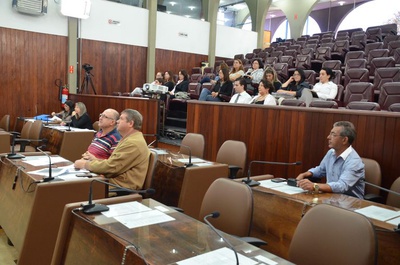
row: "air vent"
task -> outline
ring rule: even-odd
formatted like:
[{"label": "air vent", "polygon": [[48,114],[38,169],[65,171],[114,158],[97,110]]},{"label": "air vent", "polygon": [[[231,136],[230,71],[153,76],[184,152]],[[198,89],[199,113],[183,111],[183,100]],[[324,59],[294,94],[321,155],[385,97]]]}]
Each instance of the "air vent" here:
[{"label": "air vent", "polygon": [[13,0],[12,5],[17,11],[22,13],[34,15],[42,15],[47,13],[48,0]]}]

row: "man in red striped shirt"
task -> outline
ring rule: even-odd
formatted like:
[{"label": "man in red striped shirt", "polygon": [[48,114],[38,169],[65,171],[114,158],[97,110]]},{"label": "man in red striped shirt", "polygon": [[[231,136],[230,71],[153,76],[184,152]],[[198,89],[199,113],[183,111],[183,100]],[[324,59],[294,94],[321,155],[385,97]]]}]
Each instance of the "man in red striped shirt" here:
[{"label": "man in red striped shirt", "polygon": [[107,109],[99,115],[99,126],[100,130],[96,134],[89,147],[87,151],[82,155],[83,159],[89,160],[100,159],[107,159],[111,155],[121,138],[121,136],[117,130],[116,123],[119,118],[119,114],[116,110],[112,109]]}]

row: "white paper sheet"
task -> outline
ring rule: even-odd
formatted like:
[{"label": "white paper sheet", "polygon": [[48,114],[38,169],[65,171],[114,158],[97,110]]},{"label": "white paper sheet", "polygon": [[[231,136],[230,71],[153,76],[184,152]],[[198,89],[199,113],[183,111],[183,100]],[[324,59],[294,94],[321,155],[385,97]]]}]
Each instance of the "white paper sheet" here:
[{"label": "white paper sheet", "polygon": [[[191,163],[201,163],[206,162],[205,160],[198,158],[196,158],[192,157],[191,159]],[[180,162],[183,163],[189,163],[189,159],[187,158],[182,158],[177,160]]]},{"label": "white paper sheet", "polygon": [[366,216],[370,218],[382,221],[384,221],[400,216],[400,211],[395,211],[372,205],[373,206],[369,206],[359,209],[355,210],[355,212],[357,212]]},{"label": "white paper sheet", "polygon": [[273,182],[269,179],[270,180],[266,180],[260,181],[260,186],[268,188],[281,192],[291,195],[300,193],[304,193],[308,191],[306,191],[298,187],[295,187],[287,185],[287,182],[281,182],[277,183]]},{"label": "white paper sheet", "polygon": [[395,226],[396,228],[400,223],[400,217],[398,217],[387,221],[386,222]]},{"label": "white paper sheet", "polygon": [[168,154],[168,152],[167,151],[163,149],[159,149],[151,148],[150,150],[154,151],[156,154],[161,155]]},{"label": "white paper sheet", "polygon": [[[222,265],[227,264],[228,265],[236,264],[236,259],[234,253],[231,249],[226,247],[219,249],[202,254],[194,257],[177,262],[178,265],[196,265],[200,264],[205,265]],[[244,265],[254,265],[259,263],[243,255],[238,253],[239,264]]]},{"label": "white paper sheet", "polygon": [[149,211],[152,209],[136,201],[132,202],[121,203],[113,205],[108,205],[110,211],[102,212],[103,216],[104,215],[108,217],[114,217],[122,215],[138,213],[138,212]]},{"label": "white paper sheet", "polygon": [[162,223],[175,220],[174,218],[168,215],[157,210],[152,210],[148,211],[131,214],[117,216],[113,218],[115,219],[125,226],[130,229],[155,224]]},{"label": "white paper sheet", "polygon": [[[49,159],[47,156],[43,155],[44,156],[29,156],[24,158],[23,160],[24,162],[33,166],[48,166],[49,164]],[[69,161],[62,157],[58,156],[51,156],[51,162],[52,164],[64,162],[69,162]]]},{"label": "white paper sheet", "polygon": [[260,182],[260,186],[268,188],[272,188],[281,186],[286,185],[287,185],[287,182],[282,182],[276,183],[271,181],[271,179],[266,180],[258,181]]}]

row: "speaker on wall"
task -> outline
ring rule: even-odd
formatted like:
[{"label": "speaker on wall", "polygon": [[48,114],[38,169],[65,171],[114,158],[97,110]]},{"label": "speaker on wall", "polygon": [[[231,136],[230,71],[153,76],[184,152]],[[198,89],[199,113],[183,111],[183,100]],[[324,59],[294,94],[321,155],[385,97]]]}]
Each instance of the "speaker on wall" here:
[{"label": "speaker on wall", "polygon": [[16,9],[19,12],[32,15],[43,15],[47,13],[48,0],[12,0],[12,7]]}]

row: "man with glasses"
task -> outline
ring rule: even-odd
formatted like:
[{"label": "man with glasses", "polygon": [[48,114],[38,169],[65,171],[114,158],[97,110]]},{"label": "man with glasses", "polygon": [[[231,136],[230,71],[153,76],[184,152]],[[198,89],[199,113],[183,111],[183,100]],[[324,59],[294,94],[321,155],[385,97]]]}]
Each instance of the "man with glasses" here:
[{"label": "man with glasses", "polygon": [[[321,191],[326,192],[341,193],[363,199],[365,182],[362,180],[365,176],[364,165],[360,157],[351,145],[356,137],[356,131],[354,126],[351,122],[345,121],[339,121],[334,124],[330,133],[327,137],[328,141],[328,145],[331,149],[327,153],[318,167],[313,168],[306,172],[299,174],[297,178],[298,182],[298,186],[305,190],[317,192]],[[319,178],[326,177],[326,184],[314,183],[307,179],[308,177]]]},{"label": "man with glasses", "polygon": [[111,154],[120,140],[121,136],[117,130],[116,125],[119,118],[119,114],[116,110],[112,109],[107,109],[99,115],[99,126],[100,130],[97,132],[88,149],[81,157],[86,160],[103,159],[107,159]]},{"label": "man with glasses", "polygon": [[108,178],[111,183],[127,188],[137,190],[142,188],[145,180],[149,162],[150,151],[144,138],[142,132],[140,132],[142,124],[142,116],[138,111],[131,109],[125,109],[121,114],[117,122],[117,129],[122,138],[108,159],[100,159],[88,160],[82,159],[75,161],[74,166],[81,169],[84,168],[98,174],[101,174]]}]

